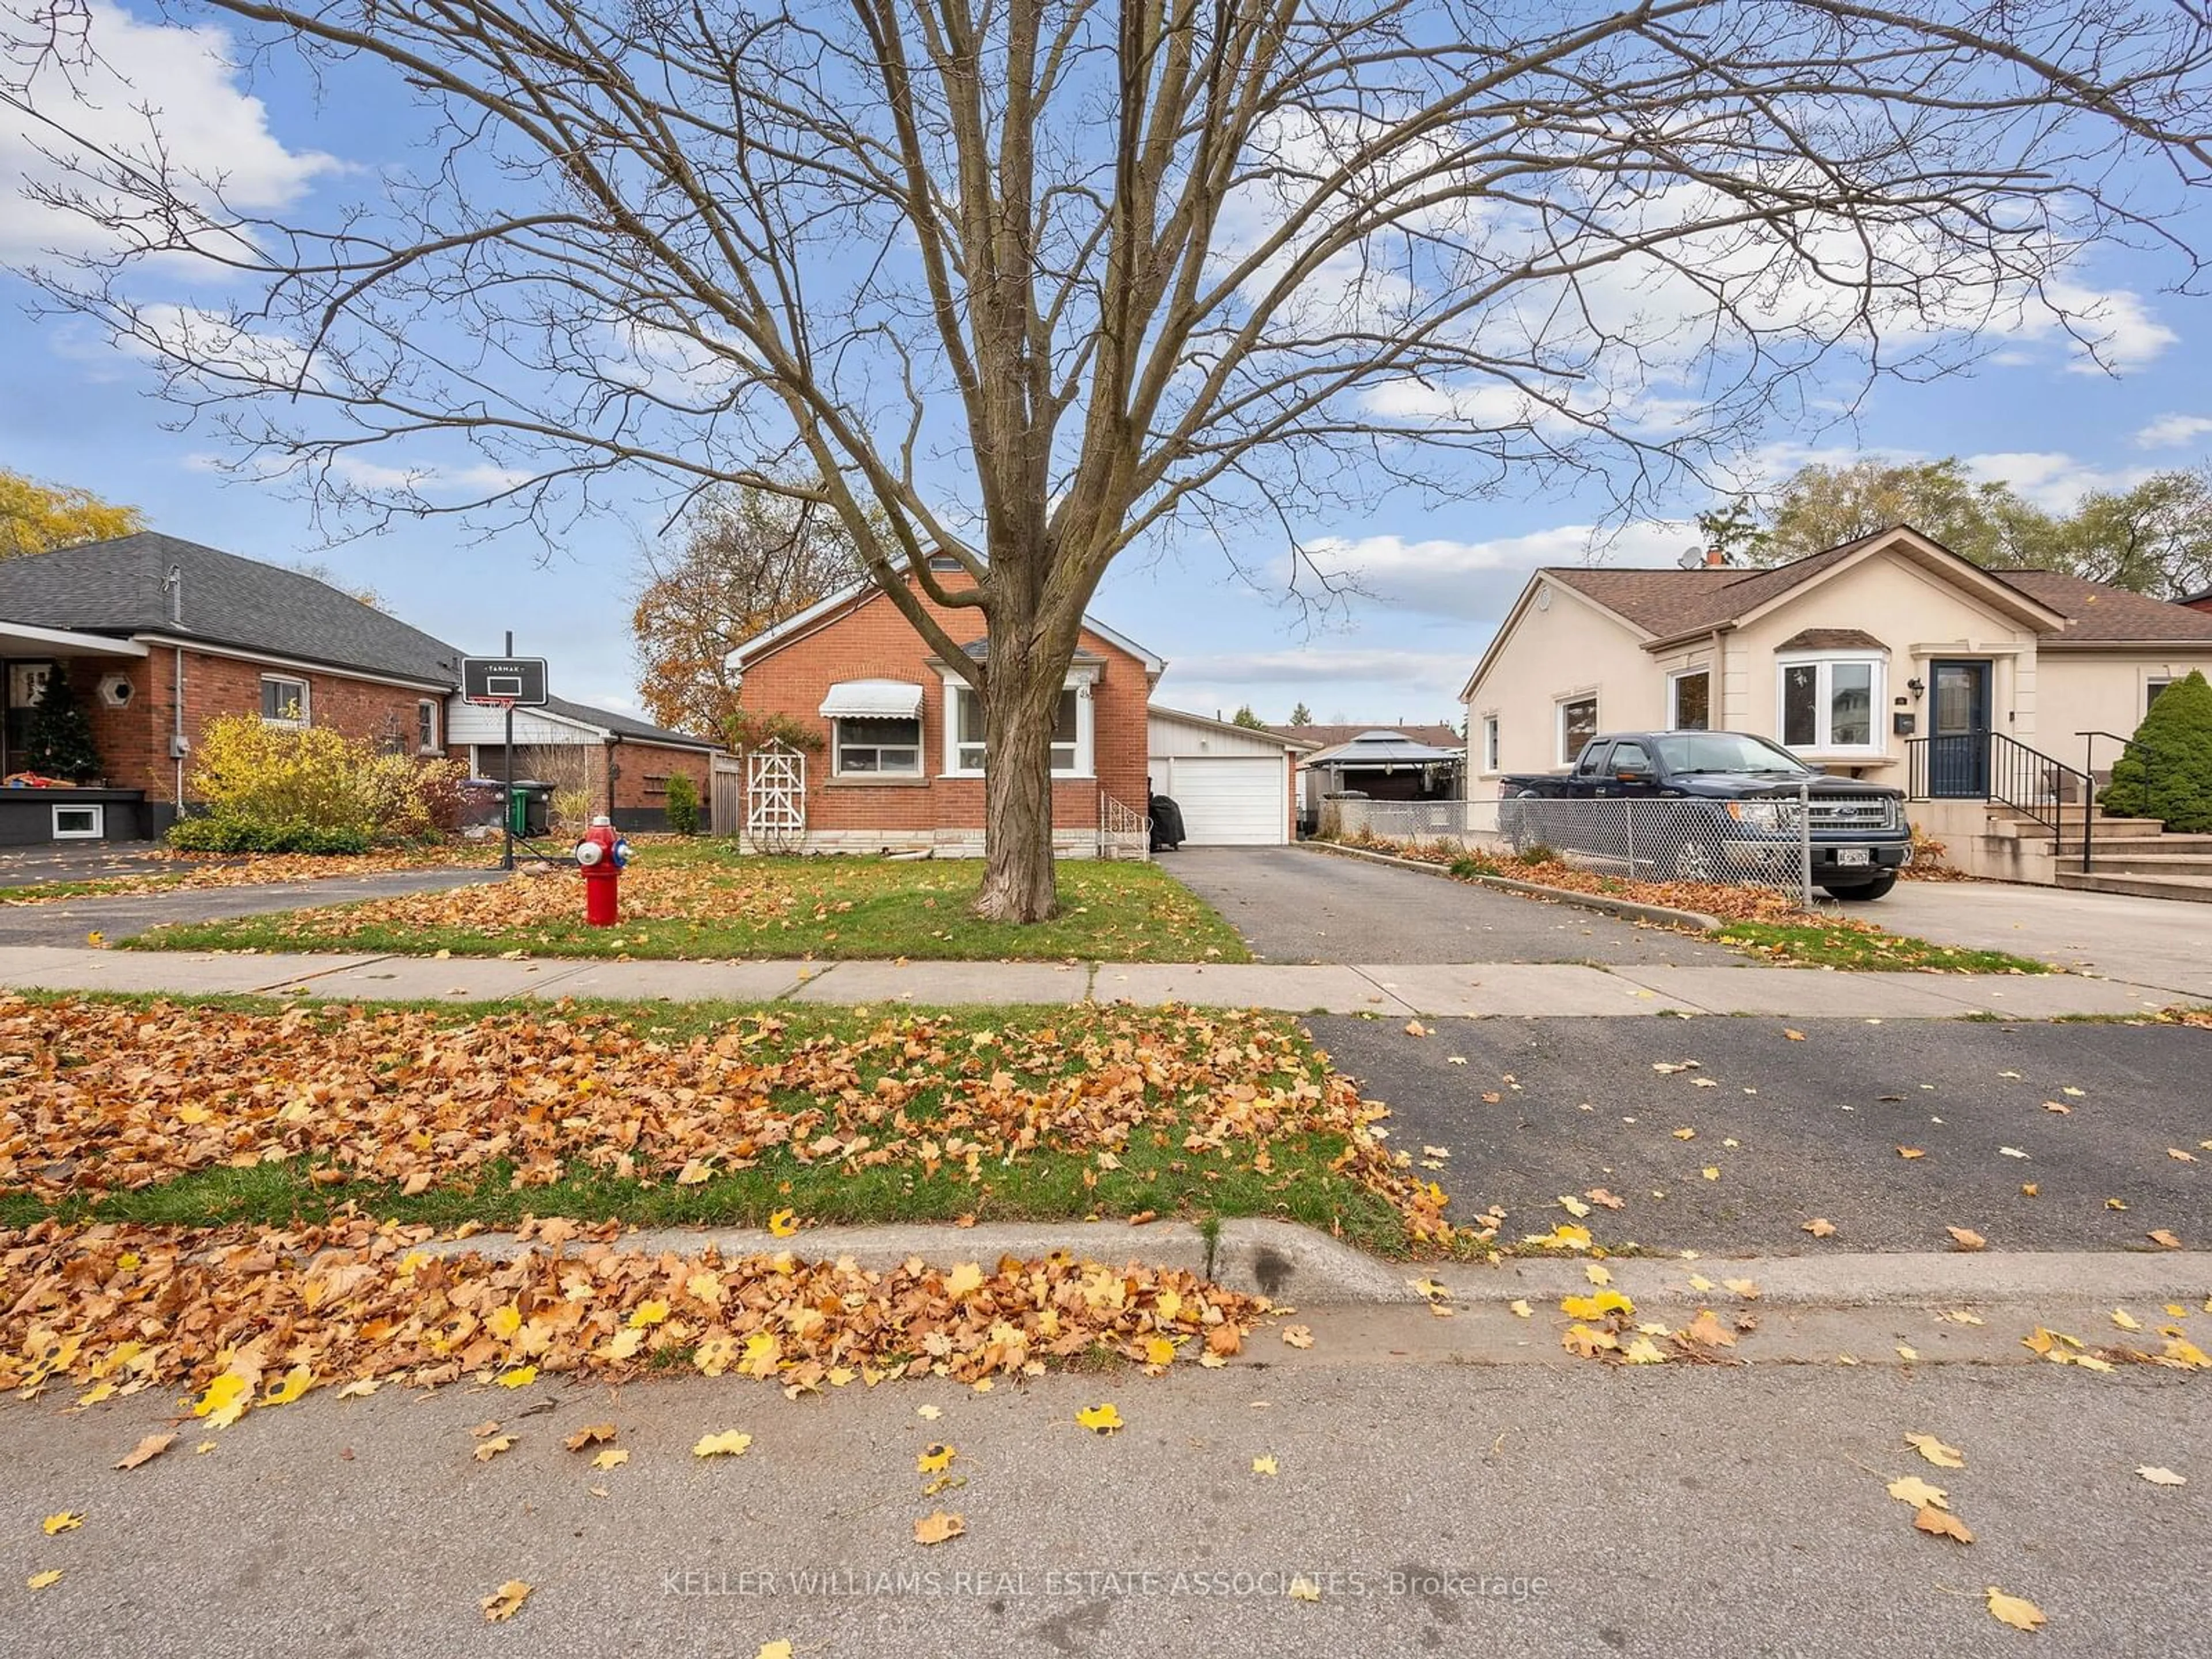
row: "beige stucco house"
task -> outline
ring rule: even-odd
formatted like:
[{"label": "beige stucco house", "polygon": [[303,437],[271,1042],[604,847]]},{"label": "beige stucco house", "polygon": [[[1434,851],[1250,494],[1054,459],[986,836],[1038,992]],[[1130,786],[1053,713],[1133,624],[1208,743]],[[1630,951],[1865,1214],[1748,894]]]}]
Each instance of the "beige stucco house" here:
[{"label": "beige stucco house", "polygon": [[[1772,568],[1747,569],[1714,563],[1685,568],[1546,568],[1534,572],[1465,687],[1470,797],[1492,793],[1501,774],[1565,768],[1586,738],[1599,730],[1729,728],[1771,738],[1824,769],[1895,785],[1936,805],[1913,815],[1939,835],[1979,835],[1990,790],[1990,751],[2002,767],[2016,750],[1978,738],[1990,732],[2071,768],[2106,775],[2118,745],[2079,735],[2098,731],[2129,736],[2163,684],[2197,668],[2212,674],[2212,614],[2053,572],[1985,570],[1903,526]],[[1953,740],[1914,751],[1916,738]]]}]

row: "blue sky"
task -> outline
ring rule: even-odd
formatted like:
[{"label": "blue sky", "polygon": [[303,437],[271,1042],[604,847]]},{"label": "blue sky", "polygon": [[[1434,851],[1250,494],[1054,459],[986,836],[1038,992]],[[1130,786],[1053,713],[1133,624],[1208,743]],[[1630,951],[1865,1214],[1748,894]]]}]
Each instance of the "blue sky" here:
[{"label": "blue sky", "polygon": [[[660,532],[644,501],[623,520],[588,521],[554,546],[521,532],[480,539],[466,525],[441,518],[350,539],[283,487],[227,480],[213,464],[222,442],[208,430],[168,430],[179,410],[160,399],[151,365],[103,339],[88,322],[33,315],[38,296],[21,278],[0,276],[0,359],[10,366],[10,395],[0,399],[0,465],[140,506],[156,528],[252,557],[325,562],[344,580],[375,588],[397,614],[470,650],[493,650],[511,627],[520,648],[550,658],[558,694],[614,708],[636,707],[628,605],[639,544]],[[1592,557],[1590,527],[1603,503],[1558,495],[1426,509],[1404,504],[1354,521],[1301,525],[1303,536],[1334,538],[1342,563],[1363,572],[1369,595],[1318,621],[1283,597],[1288,551],[1265,543],[1233,549],[1237,562],[1278,580],[1247,582],[1218,548],[1128,556],[1105,582],[1094,611],[1170,661],[1158,700],[1208,714],[1248,702],[1274,721],[1303,700],[1319,719],[1387,722],[1455,717],[1455,693],[1532,565]],[[1804,459],[1848,459],[1861,447],[1902,457],[1964,456],[1978,476],[2007,478],[2042,505],[2068,507],[2083,490],[2203,460],[2212,447],[2212,301],[2159,295],[2152,270],[2111,258],[2072,273],[2099,305],[2117,375],[2095,371],[2072,343],[2050,331],[2008,338],[1972,373],[1925,386],[1876,386],[1851,427],[1812,438],[1783,432],[1747,461],[1771,478]],[[337,84],[319,100],[273,74],[252,81],[209,54],[207,41],[104,8],[142,99],[163,109],[185,156],[220,165],[270,203],[343,197],[393,152],[376,99]],[[1594,556],[1622,563],[1670,563],[1692,538],[1680,520],[1627,526]],[[0,263],[25,260],[66,232],[11,195],[0,210]],[[42,166],[23,134],[0,123],[0,174],[13,181]],[[1682,520],[1706,501],[1685,499]]]}]

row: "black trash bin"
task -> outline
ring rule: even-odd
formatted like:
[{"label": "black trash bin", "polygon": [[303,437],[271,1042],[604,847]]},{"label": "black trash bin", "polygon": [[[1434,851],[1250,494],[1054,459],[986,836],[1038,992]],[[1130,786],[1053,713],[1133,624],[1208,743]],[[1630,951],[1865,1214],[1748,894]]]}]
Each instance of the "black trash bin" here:
[{"label": "black trash bin", "polygon": [[539,781],[518,780],[512,783],[508,803],[508,822],[514,836],[526,840],[543,838],[550,833],[550,802],[556,786]]},{"label": "black trash bin", "polygon": [[1156,852],[1177,849],[1186,838],[1185,828],[1178,804],[1171,798],[1155,793],[1149,799],[1150,830],[1150,850]]}]

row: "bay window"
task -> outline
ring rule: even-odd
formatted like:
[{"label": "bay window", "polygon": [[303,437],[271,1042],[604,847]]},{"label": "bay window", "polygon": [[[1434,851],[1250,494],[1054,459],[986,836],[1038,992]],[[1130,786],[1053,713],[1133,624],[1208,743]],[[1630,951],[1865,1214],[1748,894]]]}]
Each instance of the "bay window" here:
[{"label": "bay window", "polygon": [[1875,721],[1885,692],[1883,660],[1878,657],[1862,655],[1785,659],[1778,665],[1778,726],[1782,744],[1791,749],[1821,752],[1879,749]]}]

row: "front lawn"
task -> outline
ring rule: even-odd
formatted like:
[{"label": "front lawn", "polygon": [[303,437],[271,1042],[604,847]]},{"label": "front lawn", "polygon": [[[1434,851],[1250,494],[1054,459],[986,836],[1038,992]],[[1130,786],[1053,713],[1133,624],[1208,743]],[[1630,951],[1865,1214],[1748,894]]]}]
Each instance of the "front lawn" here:
[{"label": "front lawn", "polygon": [[508,955],[691,959],[775,958],[956,960],[1249,961],[1243,942],[1211,908],[1153,864],[1067,860],[1058,866],[1060,915],[1030,927],[982,922],[970,914],[983,872],[980,861],[744,858],[726,841],[669,838],[637,844],[638,856],[622,877],[623,925],[601,930],[584,925],[581,878],[573,872],[525,872],[507,882],[156,930],[131,942],[151,949],[350,950],[401,954]]},{"label": "front lawn", "polygon": [[1443,1240],[1443,1194],[1407,1169],[1373,1132],[1381,1117],[1284,1017],[1125,1007],[878,1013],[844,1009],[507,1005],[469,1011],[401,1005],[270,1006],[265,1001],[57,995],[0,997],[0,1052],[15,1055],[0,1118],[0,1229],[57,1223],[286,1226],[334,1221],[346,1212],[403,1224],[507,1225],[532,1214],[593,1223],[763,1226],[804,1230],[819,1223],[1270,1216],[1303,1222],[1389,1254]]},{"label": "front lawn", "polygon": [[179,891],[273,884],[362,876],[419,869],[494,866],[498,860],[500,842],[456,839],[378,850],[361,854],[211,854],[156,848],[129,854],[143,869],[77,880],[48,880],[0,888],[0,906],[32,906],[80,898],[151,896]]}]

